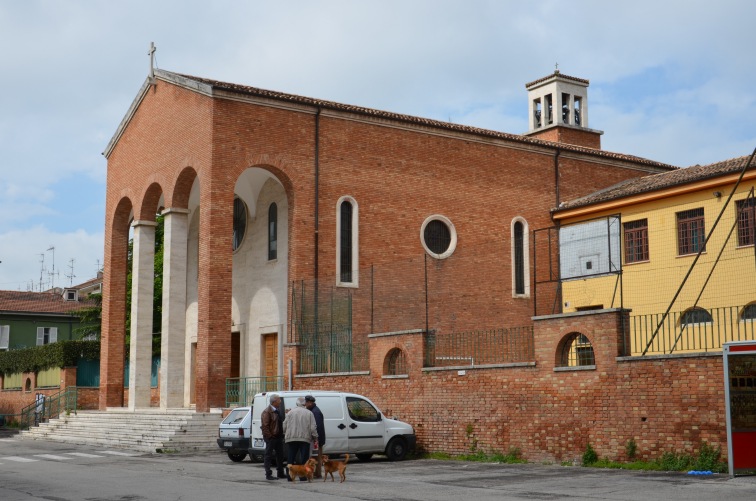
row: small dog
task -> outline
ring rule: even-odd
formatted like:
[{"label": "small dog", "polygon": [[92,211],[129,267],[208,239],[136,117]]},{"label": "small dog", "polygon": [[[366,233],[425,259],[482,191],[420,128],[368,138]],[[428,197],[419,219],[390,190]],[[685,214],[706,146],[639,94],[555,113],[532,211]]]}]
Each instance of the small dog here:
[{"label": "small dog", "polygon": [[345,454],[344,461],[339,461],[331,460],[327,455],[323,455],[324,481],[325,482],[330,474],[332,482],[334,481],[333,471],[338,471],[340,478],[340,483],[344,482],[346,478],[345,472],[349,458],[349,454]]},{"label": "small dog", "polygon": [[314,458],[310,458],[304,465],[289,465],[288,467],[289,477],[292,481],[296,481],[300,477],[306,477],[308,482],[312,481],[314,473],[314,469],[316,465],[316,461]]}]

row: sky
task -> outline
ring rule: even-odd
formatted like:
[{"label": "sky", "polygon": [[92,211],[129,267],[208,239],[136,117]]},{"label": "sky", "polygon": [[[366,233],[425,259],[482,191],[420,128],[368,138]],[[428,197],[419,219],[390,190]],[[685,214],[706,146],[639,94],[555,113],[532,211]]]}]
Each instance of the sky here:
[{"label": "sky", "polygon": [[750,0],[634,0],[630,3],[601,0],[322,0],[202,0],[119,1],[101,0],[0,0],[0,289],[26,291],[81,283],[95,276],[102,265],[107,162],[102,154],[149,72],[148,45],[156,43],[156,68],[326,100],[519,134],[528,131],[526,83],[551,74],[557,65],[562,74],[588,79],[589,127],[603,131],[602,149],[686,167],[750,154],[756,146],[756,60],[753,32],[756,3]]}]

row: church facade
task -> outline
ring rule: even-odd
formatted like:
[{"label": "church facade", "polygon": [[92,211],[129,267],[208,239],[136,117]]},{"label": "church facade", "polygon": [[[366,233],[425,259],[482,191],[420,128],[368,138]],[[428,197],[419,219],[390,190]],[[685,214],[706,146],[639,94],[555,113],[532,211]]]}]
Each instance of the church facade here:
[{"label": "church facade", "polygon": [[[354,343],[376,334],[414,330],[441,332],[532,324],[536,301],[533,231],[553,225],[549,211],[563,203],[631,178],[672,170],[670,165],[599,149],[601,132],[588,127],[588,81],[556,73],[527,84],[530,131],[525,134],[510,134],[359,107],[158,70],[146,80],[104,153],[108,161],[103,299],[100,407],[149,408],[153,332],[160,332],[160,408],[193,407],[202,412],[225,405],[227,377],[288,377],[290,344],[303,343],[304,332],[293,333],[294,319],[305,316],[305,291],[317,325],[328,293],[349,296],[349,341]],[[158,327],[153,323],[156,215],[163,219],[162,319]],[[425,308],[416,308],[401,292],[425,280]],[[389,270],[390,298],[377,302],[376,269]],[[428,306],[428,270],[434,273],[436,289],[446,291],[432,308]],[[132,256],[130,330],[126,331],[129,252]],[[423,262],[410,273],[397,263]],[[128,383],[123,373],[127,359],[130,367]]]}]

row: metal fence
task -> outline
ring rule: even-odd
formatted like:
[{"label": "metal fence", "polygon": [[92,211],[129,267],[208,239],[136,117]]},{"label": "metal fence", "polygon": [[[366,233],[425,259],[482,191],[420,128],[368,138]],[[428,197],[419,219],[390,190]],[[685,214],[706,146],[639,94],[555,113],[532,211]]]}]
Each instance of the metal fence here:
[{"label": "metal fence", "polygon": [[694,311],[676,312],[665,315],[661,313],[630,316],[630,356],[677,353],[721,351],[724,343],[732,341],[752,340],[756,339],[756,310],[751,306],[730,306],[710,309],[698,308]]},{"label": "metal fence", "polygon": [[24,429],[48,420],[59,417],[62,412],[76,412],[78,393],[76,387],[69,387],[49,396],[40,394],[37,400],[22,409],[20,415],[20,426]]},{"label": "metal fence", "polygon": [[443,334],[439,335],[433,332],[425,334],[425,343],[426,347],[424,365],[426,367],[473,366],[535,361],[534,349],[533,326],[519,327]]},{"label": "metal fence", "polygon": [[270,377],[258,377],[226,378],[226,407],[238,407],[252,405],[256,394],[264,392],[277,391],[282,391],[284,387],[283,376],[274,376]]},{"label": "metal fence", "polygon": [[314,345],[304,345],[299,352],[299,374],[307,374],[336,373],[365,371],[369,370],[369,349],[368,342],[348,343],[350,342],[341,343]]}]

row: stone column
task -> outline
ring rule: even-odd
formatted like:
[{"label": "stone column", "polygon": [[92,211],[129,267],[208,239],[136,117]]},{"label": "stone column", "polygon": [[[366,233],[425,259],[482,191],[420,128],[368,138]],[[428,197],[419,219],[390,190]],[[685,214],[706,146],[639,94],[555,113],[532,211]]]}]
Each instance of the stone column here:
[{"label": "stone column", "polygon": [[152,353],[153,307],[154,285],[155,221],[134,221],[132,225],[134,229],[133,240],[132,294],[131,311],[130,344],[129,397],[128,405],[130,410],[150,407],[150,396]]},{"label": "stone column", "polygon": [[188,214],[188,209],[171,208],[164,211],[164,254],[162,322],[160,383],[160,409],[184,407],[184,391],[186,319]]}]

